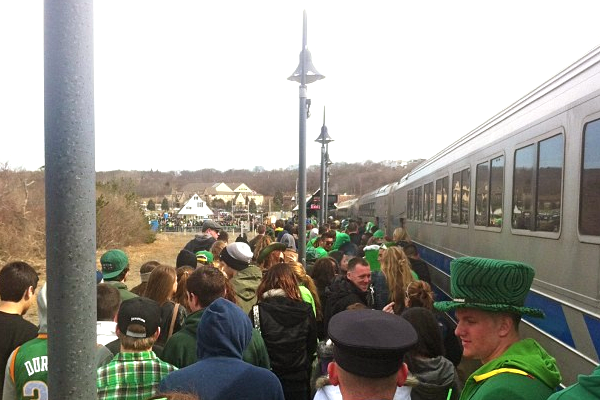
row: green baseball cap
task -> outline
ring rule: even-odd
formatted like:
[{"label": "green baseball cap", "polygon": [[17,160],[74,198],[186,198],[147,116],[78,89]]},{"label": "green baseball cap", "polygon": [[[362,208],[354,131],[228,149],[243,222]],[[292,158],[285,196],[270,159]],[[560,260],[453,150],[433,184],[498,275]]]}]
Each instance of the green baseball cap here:
[{"label": "green baseball cap", "polygon": [[102,268],[102,272],[104,279],[109,279],[117,276],[129,265],[129,261],[127,255],[121,250],[117,249],[113,249],[108,251],[102,255],[100,261]]}]

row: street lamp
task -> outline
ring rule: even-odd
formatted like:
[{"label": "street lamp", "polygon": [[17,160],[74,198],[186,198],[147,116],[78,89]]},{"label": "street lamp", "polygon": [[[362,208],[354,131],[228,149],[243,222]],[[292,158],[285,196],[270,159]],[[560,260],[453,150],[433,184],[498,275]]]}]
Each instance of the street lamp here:
[{"label": "street lamp", "polygon": [[321,144],[321,168],[320,191],[321,201],[320,199],[319,220],[319,225],[322,227],[326,220],[327,206],[326,187],[325,183],[326,179],[326,150],[325,145],[334,140],[328,135],[328,130],[325,124],[325,106],[324,108],[323,121],[323,125],[319,137],[315,141]]},{"label": "street lamp", "polygon": [[288,79],[300,83],[299,92],[299,160],[298,193],[299,215],[298,232],[299,242],[298,251],[299,261],[306,267],[306,122],[308,110],[307,105],[307,91],[306,84],[325,78],[316,69],[313,65],[310,53],[307,48],[307,21],[306,10],[303,13],[303,38],[299,64],[296,70]]},{"label": "street lamp", "polygon": [[328,148],[328,143],[326,146],[325,163],[325,167],[326,171],[325,176],[325,195],[326,201],[324,211],[324,221],[327,221],[328,215],[328,207],[329,185],[329,174],[330,176],[329,168],[333,163],[329,157]]}]

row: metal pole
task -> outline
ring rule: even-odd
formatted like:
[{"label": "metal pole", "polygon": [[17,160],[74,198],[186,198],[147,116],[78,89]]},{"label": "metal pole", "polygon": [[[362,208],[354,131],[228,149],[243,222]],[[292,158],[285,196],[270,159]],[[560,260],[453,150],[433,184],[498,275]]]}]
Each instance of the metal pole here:
[{"label": "metal pole", "polygon": [[95,175],[93,64],[93,0],[44,0],[44,92],[45,130],[46,238],[48,313],[48,377],[49,399],[96,399],[96,298],[95,294],[96,246]]},{"label": "metal pole", "polygon": [[323,202],[325,191],[325,170],[326,166],[325,165],[326,161],[325,156],[325,145],[323,141],[321,148],[321,162],[320,193],[320,197],[319,220],[319,225],[322,226],[326,222],[326,218],[324,206],[324,200]]},{"label": "metal pole", "polygon": [[326,145],[324,159],[325,157],[325,170],[323,179],[324,181],[324,192],[325,190],[324,197],[323,207],[324,213],[324,223],[328,222],[328,208],[329,186],[329,167],[328,142]]},{"label": "metal pole", "polygon": [[303,13],[303,36],[301,66],[301,84],[299,90],[299,174],[298,183],[299,187],[298,191],[299,205],[298,232],[299,243],[298,248],[298,254],[299,260],[306,268],[306,122],[307,114],[306,101],[307,97],[306,78],[306,57],[307,35],[307,21],[306,10]]}]

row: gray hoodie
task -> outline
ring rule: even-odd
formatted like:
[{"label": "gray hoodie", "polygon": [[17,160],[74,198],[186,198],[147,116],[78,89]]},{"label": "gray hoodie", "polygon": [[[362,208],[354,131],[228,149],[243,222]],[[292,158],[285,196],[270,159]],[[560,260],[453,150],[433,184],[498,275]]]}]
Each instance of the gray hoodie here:
[{"label": "gray hoodie", "polygon": [[451,399],[457,399],[461,396],[457,385],[458,379],[454,365],[444,357],[441,356],[433,358],[412,357],[408,363],[410,371],[419,382],[417,386],[412,389],[411,396],[411,400],[446,400],[447,398],[449,389],[453,389]]}]

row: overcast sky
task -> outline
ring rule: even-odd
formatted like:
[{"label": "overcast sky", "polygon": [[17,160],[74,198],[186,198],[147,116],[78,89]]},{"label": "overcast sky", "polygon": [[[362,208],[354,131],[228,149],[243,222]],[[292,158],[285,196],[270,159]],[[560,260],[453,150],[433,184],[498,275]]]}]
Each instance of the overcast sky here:
[{"label": "overcast sky", "polygon": [[[334,141],[329,145],[332,162],[403,160],[430,157],[565,68],[600,43],[597,20],[600,12],[599,1],[395,1],[295,1],[95,0],[94,8],[96,170],[172,170],[286,168],[298,164],[298,84],[287,80],[298,65],[302,42],[302,10],[308,11],[308,45],[315,67],[327,78],[308,85],[312,116],[307,120],[307,166],[320,164],[320,144],[316,143],[326,106],[326,124]],[[0,135],[0,161],[14,168],[36,169],[44,164],[43,87],[43,0],[0,0]]]}]

